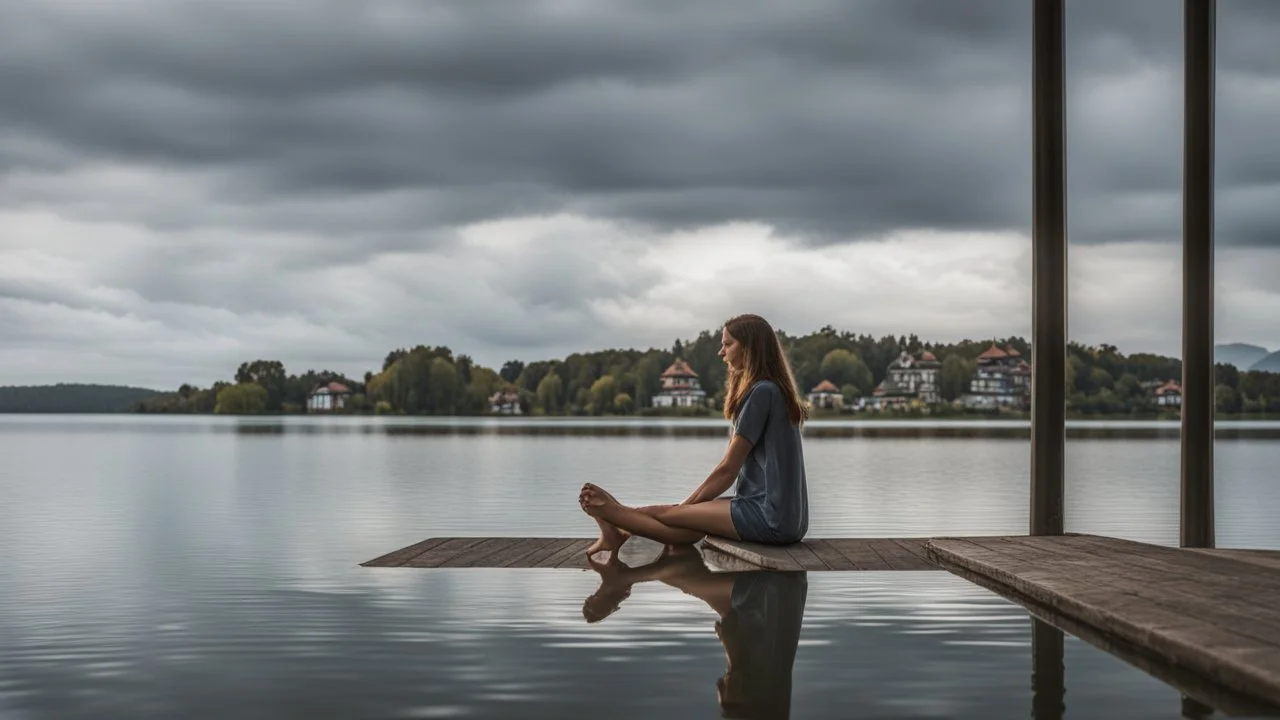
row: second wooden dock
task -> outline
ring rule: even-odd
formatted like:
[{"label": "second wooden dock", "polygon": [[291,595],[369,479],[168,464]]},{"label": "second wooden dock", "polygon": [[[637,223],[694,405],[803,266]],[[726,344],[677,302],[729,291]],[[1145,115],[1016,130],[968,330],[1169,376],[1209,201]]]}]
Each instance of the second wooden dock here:
[{"label": "second wooden dock", "polygon": [[1274,600],[1280,596],[1280,552],[1248,550],[1204,550],[1182,549],[1088,535],[973,537],[930,540],[926,548],[930,558],[944,568],[1024,604],[1046,608],[1055,615],[1148,654],[1171,667],[1186,669],[1230,690],[1280,706],[1280,611]]}]

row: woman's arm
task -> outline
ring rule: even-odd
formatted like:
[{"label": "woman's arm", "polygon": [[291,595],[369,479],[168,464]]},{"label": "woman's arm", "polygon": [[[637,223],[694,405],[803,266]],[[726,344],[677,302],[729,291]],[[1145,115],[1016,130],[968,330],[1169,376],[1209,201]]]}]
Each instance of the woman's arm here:
[{"label": "woman's arm", "polygon": [[738,473],[752,448],[752,442],[739,434],[735,434],[721,460],[693,493],[680,504],[687,505],[704,502],[717,498],[729,489],[737,478]]}]

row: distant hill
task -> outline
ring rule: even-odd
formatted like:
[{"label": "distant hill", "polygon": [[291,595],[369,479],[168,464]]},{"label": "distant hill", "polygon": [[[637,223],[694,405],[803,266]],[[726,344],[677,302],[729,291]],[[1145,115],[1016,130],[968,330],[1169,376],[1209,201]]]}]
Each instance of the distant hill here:
[{"label": "distant hill", "polygon": [[1234,343],[1215,346],[1215,362],[1233,365],[1239,370],[1245,371],[1250,369],[1258,362],[1268,356],[1269,350],[1259,346],[1241,343]]},{"label": "distant hill", "polygon": [[163,394],[158,391],[136,387],[82,384],[60,384],[49,386],[0,386],[0,413],[102,413],[131,412],[135,402]]},{"label": "distant hill", "polygon": [[1280,350],[1266,356],[1252,365],[1248,370],[1280,373]]}]

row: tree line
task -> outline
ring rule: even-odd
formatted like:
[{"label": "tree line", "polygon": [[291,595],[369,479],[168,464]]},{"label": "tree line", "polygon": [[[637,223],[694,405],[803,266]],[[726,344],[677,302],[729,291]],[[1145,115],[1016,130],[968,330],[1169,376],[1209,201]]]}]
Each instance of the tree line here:
[{"label": "tree line", "polygon": [[[563,359],[530,361],[510,360],[497,369],[487,368],[445,346],[418,346],[390,351],[379,370],[356,380],[333,371],[313,371],[291,376],[279,361],[259,360],[242,363],[231,380],[203,388],[184,385],[175,392],[137,402],[137,412],[256,414],[305,412],[308,395],[319,386],[337,381],[353,391],[345,412],[443,416],[487,414],[491,395],[505,391],[517,398],[522,414],[543,415],[717,414],[723,402],[726,368],[718,355],[719,331],[704,330],[691,340],[676,340],[670,349],[612,349],[571,354]],[[829,326],[801,337],[779,332],[802,394],[826,379],[836,385],[848,399],[871,394],[888,373],[888,365],[904,351],[915,355],[928,350],[940,360],[939,389],[945,404],[930,411],[937,413],[963,412],[950,403],[966,393],[980,354],[993,345],[1016,350],[1029,360],[1031,348],[1025,338],[1015,337],[945,343],[923,342],[917,335],[876,337],[838,331]],[[1075,416],[1146,416],[1160,412],[1153,402],[1153,385],[1181,378],[1180,360],[1148,353],[1123,354],[1112,345],[1093,346],[1071,343],[1067,351],[1067,410]],[[1243,372],[1230,365],[1217,365],[1217,410],[1227,415],[1280,413],[1280,373]],[[706,408],[653,409],[650,402],[660,389],[660,374],[679,356],[697,373],[709,400]]]}]

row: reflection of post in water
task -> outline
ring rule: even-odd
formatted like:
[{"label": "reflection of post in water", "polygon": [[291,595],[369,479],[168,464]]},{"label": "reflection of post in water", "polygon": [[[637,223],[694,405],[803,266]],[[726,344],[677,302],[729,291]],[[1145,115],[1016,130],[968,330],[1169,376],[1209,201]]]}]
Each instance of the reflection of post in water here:
[{"label": "reflection of post in water", "polygon": [[1032,717],[1038,720],[1061,720],[1065,710],[1064,649],[1064,636],[1063,631],[1037,618],[1032,618]]},{"label": "reflection of post in water", "polygon": [[584,602],[583,613],[589,623],[603,620],[618,609],[635,583],[656,580],[701,599],[720,616],[714,628],[726,651],[727,671],[716,683],[717,696],[724,718],[784,718],[789,716],[793,668],[807,595],[807,575],[803,572],[755,571],[739,572],[711,572],[696,549],[669,549],[653,562],[632,568],[613,556],[606,564],[591,560],[591,566],[601,575],[601,587]]}]

